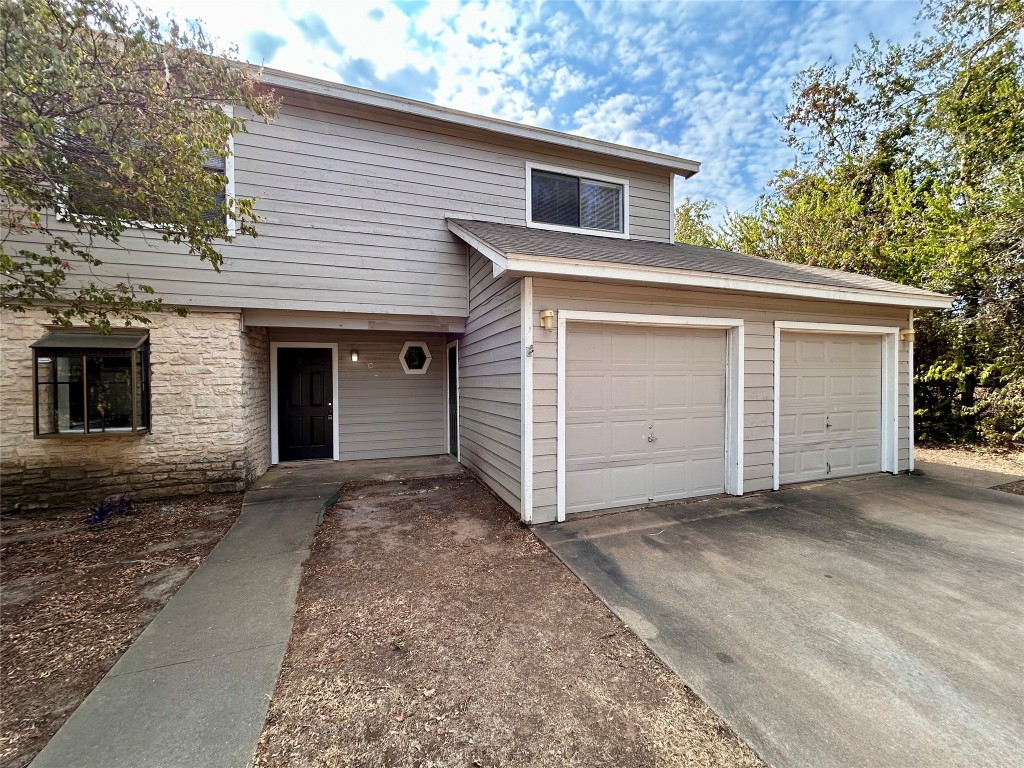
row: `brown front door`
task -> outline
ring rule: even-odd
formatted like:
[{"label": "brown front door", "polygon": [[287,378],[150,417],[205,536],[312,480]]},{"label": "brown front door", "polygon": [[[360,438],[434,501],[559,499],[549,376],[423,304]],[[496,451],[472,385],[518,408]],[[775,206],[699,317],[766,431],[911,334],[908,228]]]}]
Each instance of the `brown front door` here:
[{"label": "brown front door", "polygon": [[279,435],[279,454],[282,461],[333,458],[333,442],[331,353],[329,349],[303,348],[280,348],[278,353]]}]

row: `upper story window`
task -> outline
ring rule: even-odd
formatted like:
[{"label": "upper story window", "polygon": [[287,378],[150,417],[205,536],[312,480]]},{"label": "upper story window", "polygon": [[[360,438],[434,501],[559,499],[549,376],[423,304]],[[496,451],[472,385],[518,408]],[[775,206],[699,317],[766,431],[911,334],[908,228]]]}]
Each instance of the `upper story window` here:
[{"label": "upper story window", "polygon": [[628,237],[628,216],[627,211],[628,185],[627,181],[576,173],[565,169],[528,165],[529,193],[528,225],[536,227],[573,231],[587,231],[614,236]]},{"label": "upper story window", "polygon": [[[105,217],[122,219],[130,226],[144,228],[160,226],[169,219],[166,210],[154,205],[148,205],[126,197],[122,189],[124,181],[113,168],[113,163],[108,159],[109,171],[104,175],[104,169],[99,168],[94,171],[95,178],[104,178],[109,183],[87,187],[74,184],[69,188],[69,199],[75,213],[88,217]],[[204,172],[219,178],[220,188],[211,201],[210,209],[200,214],[203,221],[210,222],[220,220],[226,227],[229,235],[234,235],[234,221],[224,213],[224,203],[233,192],[233,165],[231,156],[209,154],[203,161],[202,167]]]},{"label": "upper story window", "polygon": [[133,434],[148,431],[150,422],[149,347],[148,333],[128,331],[107,335],[71,330],[54,330],[30,346],[34,349],[35,419],[35,435],[42,436]]}]

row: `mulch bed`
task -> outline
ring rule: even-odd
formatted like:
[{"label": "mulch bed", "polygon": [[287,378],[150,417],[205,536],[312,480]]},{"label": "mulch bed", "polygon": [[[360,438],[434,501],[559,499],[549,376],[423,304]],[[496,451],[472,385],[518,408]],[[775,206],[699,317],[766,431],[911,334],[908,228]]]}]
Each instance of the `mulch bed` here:
[{"label": "mulch bed", "polygon": [[258,749],[255,766],[620,766],[760,766],[764,764],[526,529],[511,518],[508,508],[468,475],[383,484],[345,486],[341,503],[329,510],[304,568],[295,625]]},{"label": "mulch bed", "polygon": [[136,505],[132,511],[89,527],[82,512],[3,518],[0,539],[3,585],[0,595],[0,662],[2,694],[0,709],[0,767],[13,768],[28,764],[228,530],[241,511],[241,494],[181,498]]}]

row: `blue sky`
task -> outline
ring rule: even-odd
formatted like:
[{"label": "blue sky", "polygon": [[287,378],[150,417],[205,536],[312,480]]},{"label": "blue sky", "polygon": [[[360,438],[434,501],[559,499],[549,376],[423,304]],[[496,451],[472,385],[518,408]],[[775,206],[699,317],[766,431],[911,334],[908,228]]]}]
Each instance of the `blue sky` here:
[{"label": "blue sky", "polygon": [[774,116],[784,112],[793,77],[804,67],[832,58],[844,64],[857,43],[866,43],[870,33],[882,39],[909,40],[916,30],[917,2],[503,2],[472,0],[468,2],[368,2],[143,0],[143,4],[162,14],[171,10],[177,18],[199,18],[221,46],[235,45],[242,57],[252,62],[502,118],[701,160],[703,169],[694,179],[677,181],[676,197],[686,194],[738,210],[749,210],[776,170],[791,164],[795,155],[781,143],[782,130]]}]

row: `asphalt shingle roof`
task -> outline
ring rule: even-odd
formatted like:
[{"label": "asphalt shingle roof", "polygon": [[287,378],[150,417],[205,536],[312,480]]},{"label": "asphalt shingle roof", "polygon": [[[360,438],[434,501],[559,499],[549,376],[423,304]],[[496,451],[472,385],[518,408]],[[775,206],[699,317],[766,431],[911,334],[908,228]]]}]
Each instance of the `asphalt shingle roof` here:
[{"label": "asphalt shingle roof", "polygon": [[940,294],[859,274],[760,258],[728,251],[685,244],[613,238],[532,228],[495,222],[460,219],[448,219],[505,256],[514,255],[556,258],[636,266],[642,266],[791,283],[798,283],[843,290],[885,292],[900,295],[943,298]]}]

